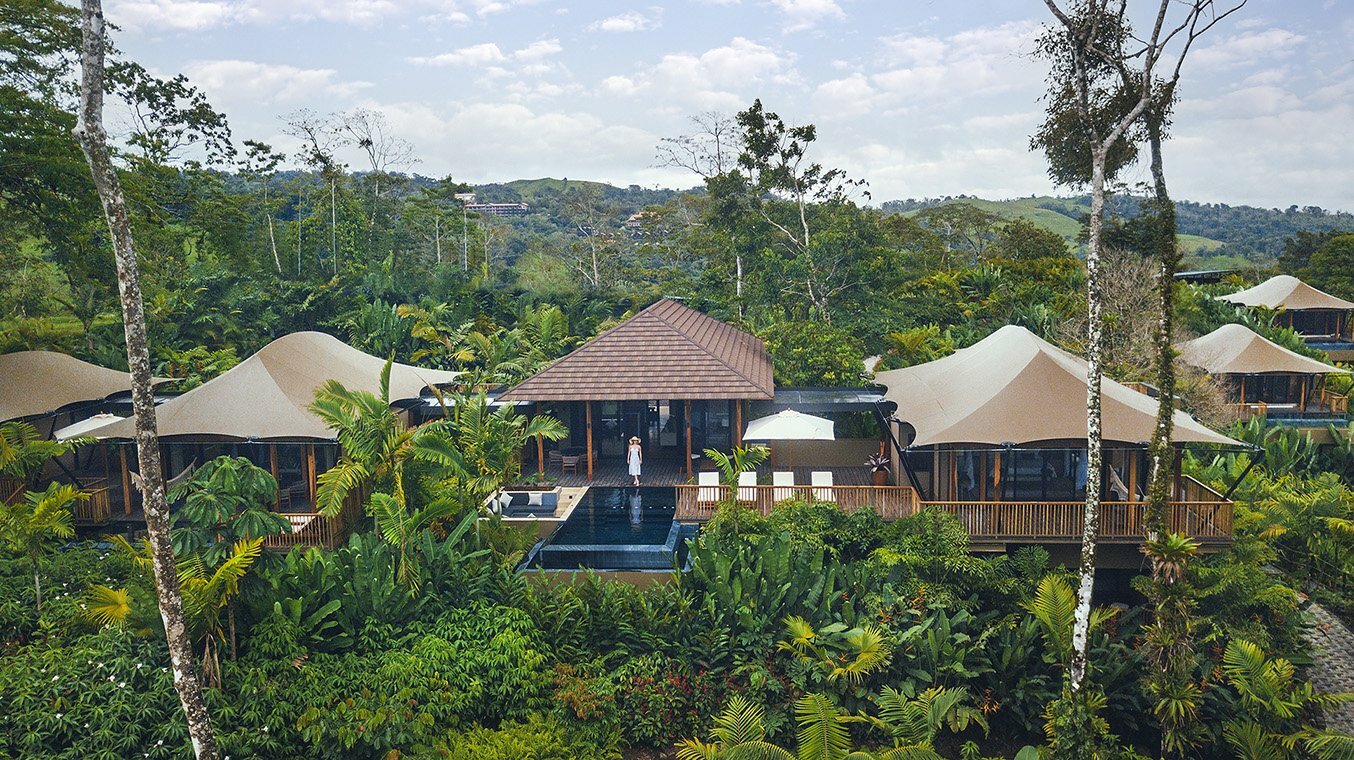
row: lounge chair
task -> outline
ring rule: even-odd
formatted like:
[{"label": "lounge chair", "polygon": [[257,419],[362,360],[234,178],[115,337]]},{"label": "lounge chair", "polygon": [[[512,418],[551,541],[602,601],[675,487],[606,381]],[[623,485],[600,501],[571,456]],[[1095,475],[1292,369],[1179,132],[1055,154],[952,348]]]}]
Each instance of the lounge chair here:
[{"label": "lounge chair", "polygon": [[697,502],[702,503],[711,504],[719,501],[721,488],[719,482],[719,475],[715,472],[700,472],[698,475],[698,483]]},{"label": "lounge chair", "polygon": [[835,503],[836,499],[833,487],[833,475],[831,471],[815,471],[811,473],[811,483],[813,487],[813,498],[818,501]]},{"label": "lounge chair", "polygon": [[777,471],[773,473],[773,501],[778,502],[794,498],[795,494],[794,485],[794,475],[792,471]]},{"label": "lounge chair", "polygon": [[738,500],[741,502],[751,502],[757,500],[757,477],[755,472],[748,471],[740,473],[739,477]]}]

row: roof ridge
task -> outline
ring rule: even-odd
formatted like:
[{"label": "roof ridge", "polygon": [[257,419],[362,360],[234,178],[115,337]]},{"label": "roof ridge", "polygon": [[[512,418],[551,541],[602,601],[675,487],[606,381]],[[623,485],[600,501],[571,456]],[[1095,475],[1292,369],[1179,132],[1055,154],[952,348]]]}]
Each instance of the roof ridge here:
[{"label": "roof ridge", "polygon": [[[684,340],[715,360],[756,389],[760,387],[753,379],[727,362],[708,348],[698,343],[688,334],[661,315],[655,314],[653,316],[681,336]],[[656,306],[666,301],[693,312],[697,315],[730,329],[735,329],[732,325],[710,317],[699,311],[671,299],[664,298],[644,310],[641,314],[645,313]]]}]

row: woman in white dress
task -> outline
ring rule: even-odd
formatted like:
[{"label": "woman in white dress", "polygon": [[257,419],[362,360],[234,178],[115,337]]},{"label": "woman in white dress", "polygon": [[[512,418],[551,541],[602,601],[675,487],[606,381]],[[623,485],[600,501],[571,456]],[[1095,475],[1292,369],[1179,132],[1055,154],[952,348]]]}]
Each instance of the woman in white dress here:
[{"label": "woman in white dress", "polygon": [[633,486],[640,486],[639,478],[641,473],[642,457],[641,439],[637,437],[630,437],[627,455],[628,468],[628,472],[633,478]]}]

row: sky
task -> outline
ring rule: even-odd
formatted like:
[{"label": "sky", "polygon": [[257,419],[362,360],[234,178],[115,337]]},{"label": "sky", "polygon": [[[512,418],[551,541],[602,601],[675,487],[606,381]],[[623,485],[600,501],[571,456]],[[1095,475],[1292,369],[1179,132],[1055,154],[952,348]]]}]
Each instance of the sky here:
[{"label": "sky", "polygon": [[[1042,0],[695,0],[643,3],[578,0],[105,0],[120,50],[162,76],[184,72],[228,116],[236,139],[257,139],[292,153],[298,144],[283,132],[285,115],[302,107],[320,113],[366,108],[383,112],[393,133],[412,142],[419,160],[406,171],[479,183],[550,176],[667,188],[697,185],[692,174],[658,165],[654,149],[661,139],[692,132],[691,116],[710,111],[733,114],[757,98],[791,124],[816,124],[815,159],[869,182],[870,202],[964,194],[996,199],[1053,193],[1043,157],[1027,147],[1041,117],[1046,66],[1032,56],[1033,41],[1050,17]],[[1354,0],[1252,0],[1212,30],[1187,57],[1166,162],[1172,192],[1178,199],[1283,208],[1295,204],[1354,211]],[[361,157],[344,155],[352,168],[363,168]],[[1141,182],[1146,172],[1136,169],[1125,178]]]}]

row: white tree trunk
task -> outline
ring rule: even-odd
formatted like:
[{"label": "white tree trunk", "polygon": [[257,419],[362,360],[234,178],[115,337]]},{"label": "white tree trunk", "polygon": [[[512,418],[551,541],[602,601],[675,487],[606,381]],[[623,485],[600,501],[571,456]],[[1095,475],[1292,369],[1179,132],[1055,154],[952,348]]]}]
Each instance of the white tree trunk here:
[{"label": "white tree trunk", "polygon": [[185,623],[174,554],[171,543],[169,513],[160,461],[143,301],[139,283],[139,272],[124,195],[109,153],[102,117],[103,107],[105,27],[100,0],[82,0],[83,40],[80,120],[73,131],[90,165],[93,182],[100,197],[112,239],[124,321],[127,354],[131,378],[142,495],[159,605],[166,632],[174,684],[181,702],[195,756],[201,760],[216,760],[218,755],[211,721],[204,701],[200,676]]},{"label": "white tree trunk", "polygon": [[1073,650],[1069,670],[1070,685],[1073,691],[1079,691],[1086,681],[1091,602],[1095,573],[1095,557],[1100,507],[1102,452],[1101,401],[1103,336],[1100,266],[1104,204],[1106,149],[1098,149],[1092,159],[1091,211],[1088,223],[1087,275],[1088,323],[1087,360],[1088,368],[1087,417],[1087,474],[1083,531],[1079,564],[1079,579],[1073,627]]}]

